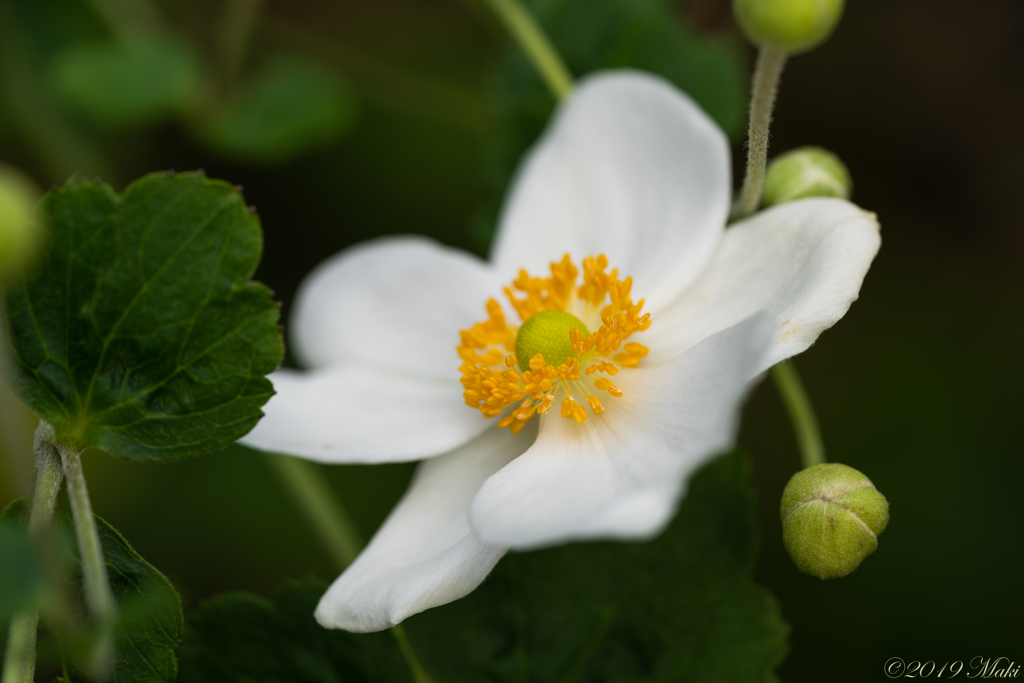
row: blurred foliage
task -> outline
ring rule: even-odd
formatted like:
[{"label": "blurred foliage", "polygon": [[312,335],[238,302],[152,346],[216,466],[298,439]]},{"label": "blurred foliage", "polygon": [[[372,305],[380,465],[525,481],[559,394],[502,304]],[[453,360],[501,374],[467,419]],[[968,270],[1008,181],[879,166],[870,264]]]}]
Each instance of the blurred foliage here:
[{"label": "blurred foliage", "polygon": [[0,522],[0,621],[6,621],[16,612],[28,609],[37,608],[43,603],[47,590],[45,579],[39,560],[30,543],[24,528],[10,521]]},{"label": "blurred foliage", "polygon": [[71,108],[80,112],[97,124],[114,128],[151,124],[187,111],[194,103],[200,91],[199,67],[189,45],[176,40],[155,37],[124,44],[103,42],[74,45],[56,55],[50,67],[50,76],[54,90]]},{"label": "blurred foliage", "polygon": [[236,94],[233,100],[200,125],[203,137],[212,148],[228,156],[265,163],[282,162],[333,141],[348,131],[355,118],[355,99],[350,87],[331,70],[303,58],[279,56],[266,64]]},{"label": "blurred foliage", "polygon": [[[95,517],[111,587],[119,612],[110,679],[146,683],[162,683],[175,680],[177,669],[177,650],[183,627],[183,619],[180,598],[167,578],[141,557],[115,529],[98,517]],[[86,611],[82,589],[81,567],[76,547],[67,567],[68,576],[57,579],[58,585],[49,587],[52,594],[60,594],[70,589],[72,603],[44,612],[42,624],[56,632],[60,640],[61,655],[67,683],[88,683],[95,679],[84,671],[96,634],[85,622]],[[62,495],[55,513],[52,535],[73,538],[73,524],[67,496]],[[20,529],[28,525],[29,504],[18,499],[0,514],[0,522],[6,525],[17,524]]]},{"label": "blurred foliage", "polygon": [[[647,543],[587,543],[506,556],[482,586],[463,599],[414,616],[404,623],[410,642],[429,675],[441,681],[647,681],[720,680],[762,682],[769,679],[786,652],[787,630],[770,595],[751,581],[757,548],[754,498],[749,486],[750,460],[738,451],[718,458],[699,471],[675,521],[657,540]],[[410,673],[400,665],[399,647],[387,632],[363,635],[319,629],[311,615],[326,585],[311,581],[288,584],[277,591],[272,603],[245,593],[214,597],[189,617],[182,659],[181,683],[213,682],[238,677],[254,681],[312,681],[332,680],[407,681]]]},{"label": "blurred foliage", "polygon": [[211,598],[189,616],[182,649],[179,683],[214,683],[224,681],[244,680],[251,683],[319,683],[325,681],[347,681],[401,683],[412,682],[409,670],[391,633],[356,634],[322,628],[312,617],[317,603],[327,587],[322,581],[308,579],[301,581],[290,581],[276,590],[271,601],[246,593],[229,593]]},{"label": "blurred foliage", "polygon": [[38,271],[6,292],[6,306],[15,371],[13,379],[23,399],[64,438],[72,438],[79,448],[96,445],[119,457],[143,460],[173,459],[224,448],[248,432],[262,416],[260,408],[272,396],[272,384],[265,376],[278,367],[283,353],[277,307],[265,286],[251,280],[263,250],[260,223],[234,186],[193,173],[173,175],[153,173],[131,184],[120,197],[107,185],[75,178],[45,196],[40,206],[53,232],[53,243]]}]

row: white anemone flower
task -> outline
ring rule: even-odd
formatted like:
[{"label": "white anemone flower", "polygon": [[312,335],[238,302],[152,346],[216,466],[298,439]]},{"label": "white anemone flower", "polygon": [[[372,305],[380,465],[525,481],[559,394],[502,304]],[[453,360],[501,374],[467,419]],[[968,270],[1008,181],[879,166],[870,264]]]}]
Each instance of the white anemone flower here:
[{"label": "white anemone flower", "polygon": [[622,70],[595,75],[581,81],[522,164],[504,205],[490,261],[418,237],[384,237],[342,252],[316,268],[300,289],[291,328],[294,351],[309,371],[280,370],[272,376],[277,392],[244,444],[326,463],[381,463],[423,459],[408,490],[356,561],[328,588],[315,613],[321,625],[353,631],[383,630],[418,612],[461,598],[480,584],[508,549],[531,549],[586,538],[646,539],[658,534],[671,519],[692,471],[733,444],[741,401],[752,382],[773,364],[804,350],[851,307],[881,240],[875,216],[839,199],[806,199],[763,211],[726,229],[731,193],[729,142],[724,134],[694,102],[661,78]]}]

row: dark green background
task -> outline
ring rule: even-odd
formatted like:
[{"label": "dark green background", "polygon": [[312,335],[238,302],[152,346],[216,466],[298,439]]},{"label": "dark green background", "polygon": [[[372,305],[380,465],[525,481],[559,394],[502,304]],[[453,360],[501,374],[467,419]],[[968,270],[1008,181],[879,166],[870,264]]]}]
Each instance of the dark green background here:
[{"label": "dark green background", "polygon": [[[821,418],[830,458],[863,470],[890,500],[892,519],[876,551],[853,576],[824,583],[797,573],[782,550],[777,508],[782,488],[799,463],[789,424],[771,383],[761,384],[746,408],[740,442],[753,454],[762,512],[763,548],[757,578],[775,593],[792,628],[792,652],[778,673],[786,681],[883,681],[882,664],[892,656],[941,662],[982,656],[1024,660],[1024,559],[1020,527],[1024,518],[1022,425],[1024,272],[1024,165],[1024,6],[1015,0],[852,0],[833,40],[791,62],[784,77],[771,148],[777,153],[802,144],[820,144],[838,153],[853,170],[856,203],[880,214],[884,245],[848,317],[797,360]],[[289,305],[304,272],[340,248],[378,234],[418,232],[480,252],[482,229],[498,195],[489,166],[491,74],[509,43],[475,0],[287,1],[267,5],[254,51],[300,50],[337,69],[351,81],[361,109],[349,137],[290,162],[263,166],[224,161],[174,123],[115,133],[85,126],[85,139],[103,153],[89,175],[102,171],[118,188],[149,170],[205,168],[208,175],[244,185],[246,200],[260,209],[268,254],[257,275]],[[188,606],[218,591],[246,588],[266,595],[285,578],[309,574],[333,579],[329,558],[260,455],[239,448],[163,466],[136,464],[89,452],[85,464],[95,509],[174,582]],[[412,466],[328,467],[324,471],[368,537],[403,490]],[[20,165],[49,186],[76,160],[57,159],[17,125],[25,103],[10,86],[12,56],[0,53],[0,83],[8,79],[0,104],[0,159]],[[202,47],[213,41],[212,15],[218,3],[165,2],[168,15]],[[735,32],[724,0],[690,0],[678,7],[703,33],[728,36]],[[1,462],[0,506],[25,492],[25,464]],[[76,2],[55,2],[73,26]]]}]

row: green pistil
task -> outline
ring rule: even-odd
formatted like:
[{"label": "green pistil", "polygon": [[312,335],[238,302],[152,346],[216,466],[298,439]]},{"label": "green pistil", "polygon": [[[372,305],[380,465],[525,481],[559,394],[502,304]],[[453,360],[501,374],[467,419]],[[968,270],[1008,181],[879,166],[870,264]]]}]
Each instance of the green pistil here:
[{"label": "green pistil", "polygon": [[515,350],[520,370],[525,372],[530,369],[529,360],[540,353],[547,363],[557,366],[573,355],[570,333],[571,329],[577,329],[582,337],[588,336],[589,332],[584,324],[576,317],[569,313],[561,311],[543,311],[532,316],[520,327],[517,334]]}]

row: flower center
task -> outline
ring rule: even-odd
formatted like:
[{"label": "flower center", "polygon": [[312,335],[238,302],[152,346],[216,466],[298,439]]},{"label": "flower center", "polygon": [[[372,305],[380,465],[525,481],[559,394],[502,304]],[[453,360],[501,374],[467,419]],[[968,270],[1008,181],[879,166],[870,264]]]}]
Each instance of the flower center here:
[{"label": "flower center", "polygon": [[516,333],[515,354],[519,361],[518,366],[524,372],[530,370],[529,360],[539,354],[545,359],[554,362],[568,362],[573,355],[573,343],[569,335],[574,328],[583,337],[590,336],[586,326],[575,316],[567,312],[555,310],[540,311],[528,318]]},{"label": "flower center", "polygon": [[582,424],[587,418],[586,403],[595,415],[605,410],[596,392],[606,391],[611,397],[622,397],[623,391],[609,380],[624,367],[636,367],[649,350],[637,342],[622,343],[633,334],[650,327],[650,314],[641,314],[643,299],[634,304],[630,297],[632,279],[618,280],[618,270],[607,271],[608,263],[605,255],[584,259],[582,283],[577,287],[578,270],[566,253],[561,262],[551,264],[551,278],[531,277],[524,269],[504,292],[523,323],[518,329],[507,322],[501,305],[492,298],[485,304],[490,318],[460,332],[461,342],[457,349],[460,357],[465,402],[490,418],[504,414],[498,424],[516,434],[534,415],[548,413],[557,397],[562,396],[560,415]]}]

